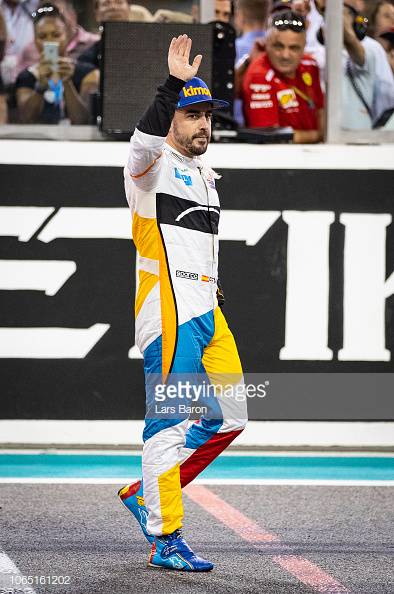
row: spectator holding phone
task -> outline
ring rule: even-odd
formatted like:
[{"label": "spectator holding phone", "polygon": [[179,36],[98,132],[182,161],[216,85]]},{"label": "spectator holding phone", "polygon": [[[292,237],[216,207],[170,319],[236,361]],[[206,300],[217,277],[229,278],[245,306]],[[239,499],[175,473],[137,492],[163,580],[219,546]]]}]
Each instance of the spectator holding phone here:
[{"label": "spectator holding phone", "polygon": [[19,74],[16,83],[16,97],[20,121],[24,123],[34,123],[55,124],[64,119],[69,119],[72,124],[88,124],[90,116],[89,107],[89,96],[98,90],[99,73],[91,64],[75,63],[66,54],[67,41],[66,24],[63,16],[54,5],[47,3],[40,7],[34,15],[34,24],[35,42],[40,55],[40,61]]},{"label": "spectator holding phone", "polygon": [[319,68],[313,59],[304,53],[306,41],[306,26],[304,16],[289,9],[273,13],[265,42],[265,52],[251,63],[243,79],[242,95],[245,119],[247,127],[292,127],[294,131],[294,143],[316,143],[323,140],[324,122],[324,98],[320,83]]},{"label": "spectator holding phone", "polygon": [[[78,24],[77,13],[71,0],[52,0],[53,6],[57,8],[64,18],[67,32],[67,45],[66,52],[68,57],[77,60],[81,54],[89,49],[94,43],[100,39],[100,35],[85,30],[82,26]],[[39,61],[39,53],[33,38],[30,44],[26,46],[21,55],[20,60],[24,65],[25,68]],[[39,7],[47,3],[40,0]]]},{"label": "spectator holding phone", "polygon": [[71,1],[69,0],[54,0],[53,4],[59,11],[63,15],[66,25],[68,37],[67,52],[68,56],[74,59],[78,59],[79,56],[96,42],[101,37],[97,34],[86,30],[78,23],[77,13]]}]

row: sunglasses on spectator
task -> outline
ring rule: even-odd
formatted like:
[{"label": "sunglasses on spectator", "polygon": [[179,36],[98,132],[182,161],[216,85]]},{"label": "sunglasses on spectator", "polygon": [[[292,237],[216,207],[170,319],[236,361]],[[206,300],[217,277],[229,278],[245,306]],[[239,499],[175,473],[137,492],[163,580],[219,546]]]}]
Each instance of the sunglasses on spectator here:
[{"label": "sunglasses on spectator", "polygon": [[296,32],[302,32],[306,30],[306,26],[304,17],[293,12],[289,11],[276,14],[272,16],[271,26],[276,28],[281,31],[290,29]]}]

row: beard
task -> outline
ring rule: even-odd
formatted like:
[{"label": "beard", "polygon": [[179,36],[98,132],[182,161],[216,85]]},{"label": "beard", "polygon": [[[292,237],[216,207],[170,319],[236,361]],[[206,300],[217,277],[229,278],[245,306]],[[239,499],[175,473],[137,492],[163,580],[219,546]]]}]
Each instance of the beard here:
[{"label": "beard", "polygon": [[200,133],[190,136],[180,133],[180,132],[177,126],[174,126],[173,131],[174,138],[179,145],[191,156],[199,156],[205,153],[207,150],[210,138],[211,136]]}]

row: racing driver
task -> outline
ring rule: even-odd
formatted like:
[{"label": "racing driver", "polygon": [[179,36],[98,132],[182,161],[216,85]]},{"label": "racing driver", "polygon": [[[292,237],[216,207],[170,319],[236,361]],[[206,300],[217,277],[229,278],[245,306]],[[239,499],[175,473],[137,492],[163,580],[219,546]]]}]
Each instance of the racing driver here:
[{"label": "racing driver", "polygon": [[[203,56],[197,55],[189,65],[192,41],[186,34],[171,40],[168,55],[169,77],[159,88],[152,104],[141,118],[131,139],[128,162],[124,171],[126,196],[132,212],[133,240],[137,249],[138,286],[135,305],[136,325],[136,343],[143,354],[147,393],[147,410],[143,435],[142,480],[122,488],[119,492],[121,500],[137,519],[151,547],[148,566],[187,571],[210,571],[214,564],[196,555],[185,541],[181,533],[183,514],[181,489],[191,481],[243,431],[247,420],[246,399],[239,397],[244,385],[242,368],[233,336],[218,305],[217,289],[219,202],[215,184],[216,173],[204,164],[200,157],[207,149],[210,140],[212,109],[228,107],[228,102],[213,99],[207,85],[196,76]],[[165,381],[177,374],[186,373],[207,377],[210,384],[230,379],[235,389],[232,395],[219,393],[208,413],[189,425],[188,415],[164,416],[152,414],[152,395],[149,389],[149,377],[158,375]]]}]

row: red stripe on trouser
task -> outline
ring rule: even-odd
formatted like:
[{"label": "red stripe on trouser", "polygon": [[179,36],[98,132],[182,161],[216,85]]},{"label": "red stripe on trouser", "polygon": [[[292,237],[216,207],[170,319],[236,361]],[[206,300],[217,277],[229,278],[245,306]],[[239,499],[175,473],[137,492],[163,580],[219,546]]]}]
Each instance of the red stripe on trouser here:
[{"label": "red stripe on trouser", "polygon": [[242,429],[240,430],[221,433],[217,433],[201,446],[188,458],[180,465],[180,480],[182,488],[188,484],[203,470],[242,432]]}]

